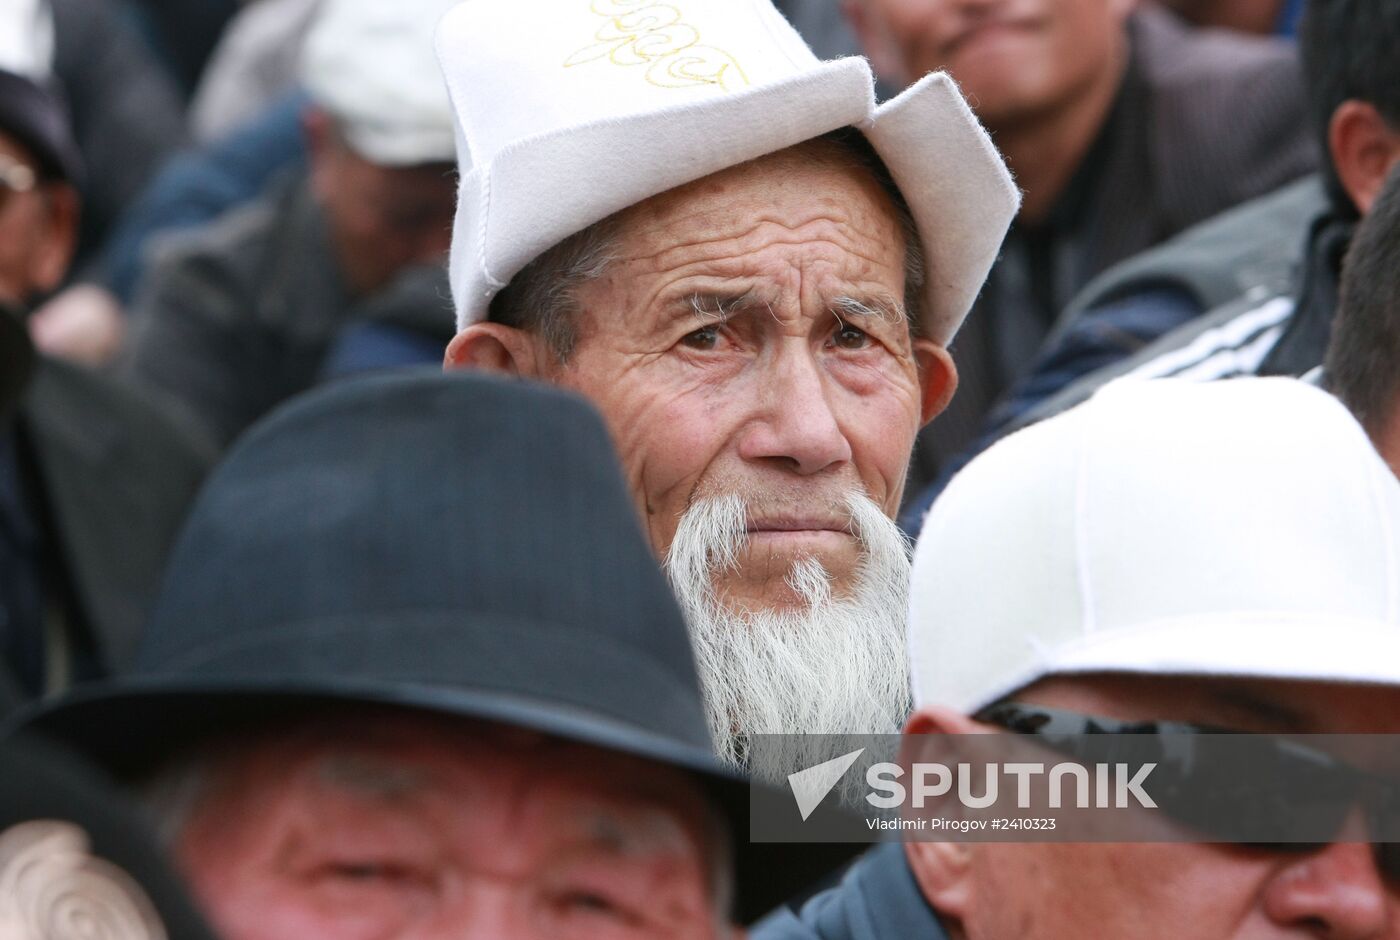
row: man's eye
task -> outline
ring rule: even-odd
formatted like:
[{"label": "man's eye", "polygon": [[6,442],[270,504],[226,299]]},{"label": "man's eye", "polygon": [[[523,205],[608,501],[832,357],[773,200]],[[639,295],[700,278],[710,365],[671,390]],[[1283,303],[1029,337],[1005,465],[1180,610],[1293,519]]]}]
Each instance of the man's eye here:
[{"label": "man's eye", "polygon": [[562,908],[568,914],[576,916],[603,917],[619,922],[632,923],[638,919],[638,914],[607,895],[593,891],[581,890],[567,893],[562,899]]},{"label": "man's eye", "polygon": [[865,348],[870,344],[870,336],[862,330],[848,325],[844,325],[834,334],[832,342],[838,348],[852,350]]},{"label": "man's eye", "polygon": [[682,343],[689,348],[697,350],[706,351],[715,349],[719,340],[719,329],[715,325],[696,330],[688,334],[682,339]]},{"label": "man's eye", "polygon": [[323,877],[341,882],[363,883],[378,882],[413,882],[424,878],[421,874],[400,864],[370,861],[348,861],[329,863],[321,867],[319,874]]},{"label": "man's eye", "polygon": [[597,911],[608,911],[613,910],[614,906],[610,900],[600,894],[589,892],[576,892],[568,896],[567,901],[570,906],[579,909]]}]

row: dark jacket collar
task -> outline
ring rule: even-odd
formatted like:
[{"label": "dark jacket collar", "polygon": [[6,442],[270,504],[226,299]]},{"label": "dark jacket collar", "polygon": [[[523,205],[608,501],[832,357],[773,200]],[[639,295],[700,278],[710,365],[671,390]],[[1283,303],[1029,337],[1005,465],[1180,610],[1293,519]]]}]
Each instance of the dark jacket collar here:
[{"label": "dark jacket collar", "polygon": [[1329,341],[1332,322],[1337,308],[1341,264],[1356,227],[1356,222],[1329,213],[1318,218],[1310,228],[1295,307],[1284,332],[1260,367],[1259,375],[1302,375],[1321,364]]},{"label": "dark jacket collar", "polygon": [[20,408],[19,429],[36,469],[41,514],[63,570],[62,577],[75,609],[68,611],[95,646],[100,669],[109,670],[125,664],[137,644],[168,552],[186,508],[213,458],[142,399],[102,377],[62,363],[41,359]]}]

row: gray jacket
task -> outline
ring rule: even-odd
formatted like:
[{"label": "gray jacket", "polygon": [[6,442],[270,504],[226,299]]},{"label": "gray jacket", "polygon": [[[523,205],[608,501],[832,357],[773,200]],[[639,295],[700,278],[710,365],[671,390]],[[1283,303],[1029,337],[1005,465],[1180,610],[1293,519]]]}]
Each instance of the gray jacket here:
[{"label": "gray jacket", "polygon": [[366,320],[393,320],[414,329],[436,329],[444,347],[453,332],[453,319],[445,268],[413,269],[374,297],[357,300],[350,298],[331,248],[326,220],[303,174],[279,180],[265,196],[190,234],[180,233],[158,244],[160,254],[138,293],[133,309],[133,332],[122,371],[124,378],[165,400],[186,425],[219,448],[274,406],[317,383],[328,349],[347,326]]},{"label": "gray jacket", "polygon": [[803,906],[799,915],[786,907],[771,914],[752,929],[751,940],[947,940],[947,936],[935,913],[920,892],[908,863],[902,842],[876,846],[851,868],[838,887],[818,894]]}]

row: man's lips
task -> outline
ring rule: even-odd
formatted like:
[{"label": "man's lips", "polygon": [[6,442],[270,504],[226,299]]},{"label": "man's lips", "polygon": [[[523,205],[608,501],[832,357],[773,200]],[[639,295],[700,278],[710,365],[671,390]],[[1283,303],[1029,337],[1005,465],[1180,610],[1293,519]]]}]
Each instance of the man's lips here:
[{"label": "man's lips", "polygon": [[850,523],[844,520],[805,518],[803,519],[787,519],[757,520],[749,523],[746,530],[749,535],[815,532],[832,532],[850,535]]},{"label": "man's lips", "polygon": [[1002,36],[1025,35],[1034,31],[1040,25],[1037,21],[1029,19],[998,19],[980,22],[959,34],[945,45],[945,57],[953,55],[968,45],[980,40]]}]

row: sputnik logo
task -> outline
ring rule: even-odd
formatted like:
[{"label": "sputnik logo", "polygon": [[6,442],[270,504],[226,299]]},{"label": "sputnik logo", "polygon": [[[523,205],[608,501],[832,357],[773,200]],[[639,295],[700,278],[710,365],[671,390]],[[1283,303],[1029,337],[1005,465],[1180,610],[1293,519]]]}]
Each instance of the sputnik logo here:
[{"label": "sputnik logo", "polygon": [[866,750],[863,748],[789,775],[787,779],[799,809],[802,820],[806,821]]}]

